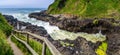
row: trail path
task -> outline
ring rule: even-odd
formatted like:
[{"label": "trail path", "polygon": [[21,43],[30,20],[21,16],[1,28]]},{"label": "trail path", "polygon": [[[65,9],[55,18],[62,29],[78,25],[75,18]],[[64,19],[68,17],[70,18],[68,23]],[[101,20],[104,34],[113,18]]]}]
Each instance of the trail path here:
[{"label": "trail path", "polygon": [[8,41],[8,42],[10,45],[13,51],[13,54],[16,55],[24,55],[22,51],[15,45],[16,44],[11,41],[11,36],[7,39]]}]

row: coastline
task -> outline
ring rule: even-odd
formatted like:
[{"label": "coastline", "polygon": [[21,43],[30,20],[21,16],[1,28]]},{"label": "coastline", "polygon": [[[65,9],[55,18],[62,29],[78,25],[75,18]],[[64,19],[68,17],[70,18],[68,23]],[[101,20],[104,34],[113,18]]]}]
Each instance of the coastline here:
[{"label": "coastline", "polygon": [[[100,19],[96,21],[95,20],[97,19],[92,19],[78,20],[74,18],[69,19],[65,18],[59,19],[62,18],[58,16],[56,17],[52,16],[45,13],[37,13],[37,16],[36,13],[34,13],[31,15],[30,13],[29,17],[39,19],[37,20],[41,20],[47,22],[48,22],[52,25],[56,25],[57,26],[61,29],[66,30],[72,32],[76,32],[74,33],[81,32],[94,33],[98,33],[100,29],[102,33],[102,34],[106,34],[107,38],[106,42],[107,42],[109,46],[108,47],[107,54],[112,54],[109,52],[112,52],[109,50],[119,50],[117,49],[112,48],[110,47],[115,47],[110,43],[118,43],[114,41],[116,40],[119,41],[119,38],[118,38],[120,35],[119,36],[120,27],[118,26],[113,26],[111,23],[111,21],[114,22],[118,23],[118,22],[114,20],[114,21],[111,20],[113,19]],[[84,54],[87,50],[89,54],[96,55],[95,51],[101,43],[102,42],[98,42],[95,44],[86,40],[83,38],[77,38],[77,39],[72,41],[67,39],[65,40],[52,40],[48,34],[46,32],[44,29],[44,28],[32,25],[30,23],[26,23],[18,21],[15,21],[11,20],[11,19],[8,15],[8,17],[5,16],[9,22],[9,23],[12,22],[15,24],[12,25],[16,26],[17,25],[14,22],[18,23],[16,22],[22,23],[20,24],[24,26],[28,25],[28,27],[34,27],[32,28],[28,28],[28,31],[32,30],[31,31],[33,31],[34,29],[35,32],[34,31],[35,35],[38,31],[42,31],[41,30],[38,29],[40,28],[44,30],[44,32],[43,30],[41,34],[41,35],[45,36],[47,35],[47,36],[56,47],[59,51],[65,55],[78,54],[83,54],[78,51],[83,51]],[[73,44],[77,47],[69,46],[63,46],[61,45],[61,41],[65,43]],[[85,46],[89,46],[90,47],[84,48]],[[81,30],[80,30],[82,26],[82,28],[85,28]],[[116,46],[118,46],[119,43],[115,45]],[[78,49],[78,46],[82,46],[80,47]],[[79,50],[82,48],[83,48],[85,49]],[[42,34],[45,32],[46,34]],[[14,17],[11,18],[14,19]],[[36,32],[35,29],[36,29],[37,29]],[[113,54],[114,52],[111,53]],[[37,33],[39,34],[41,33]],[[114,36],[114,40],[113,38]],[[86,55],[85,53],[84,55]],[[41,16],[38,16],[39,15]],[[78,24],[80,25],[77,25]],[[79,43],[76,43],[77,42]],[[82,43],[84,44],[81,44]],[[79,44],[81,45],[78,45]],[[85,44],[87,45],[84,45]],[[79,53],[76,53],[77,52]]]}]

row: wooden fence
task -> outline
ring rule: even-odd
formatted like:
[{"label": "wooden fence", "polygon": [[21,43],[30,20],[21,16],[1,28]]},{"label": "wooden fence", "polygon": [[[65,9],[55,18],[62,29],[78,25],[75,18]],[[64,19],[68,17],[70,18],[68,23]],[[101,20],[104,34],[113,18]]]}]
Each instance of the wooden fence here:
[{"label": "wooden fence", "polygon": [[[38,35],[26,31],[18,31],[18,30],[13,30],[13,34],[18,33],[27,35],[27,43],[29,43],[29,39],[31,35],[34,38],[38,39],[39,40],[43,41],[42,53],[40,54],[45,55],[45,49],[46,49],[46,45],[50,50],[53,55],[62,55],[56,48],[46,37],[42,37]],[[32,53],[34,54],[35,52],[32,49],[29,49],[29,51],[33,51],[31,52]],[[28,46],[26,46],[27,48]],[[36,55],[38,55],[36,54]],[[33,52],[34,52],[34,53]]]}]

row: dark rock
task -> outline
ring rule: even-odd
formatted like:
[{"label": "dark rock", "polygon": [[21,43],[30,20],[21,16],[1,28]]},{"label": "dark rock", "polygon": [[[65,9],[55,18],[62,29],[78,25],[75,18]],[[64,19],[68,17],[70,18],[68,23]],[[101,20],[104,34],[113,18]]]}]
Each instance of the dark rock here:
[{"label": "dark rock", "polygon": [[74,41],[76,42],[74,42],[76,47],[74,48],[79,52],[78,55],[96,55],[95,50],[94,52],[93,48],[90,47],[92,46],[90,46],[88,41],[83,38],[79,37]]},{"label": "dark rock", "polygon": [[107,34],[107,36],[108,40],[107,38],[108,43],[108,47],[107,54],[110,55],[120,55],[120,33],[109,33],[111,34]]},{"label": "dark rock", "polygon": [[31,18],[35,18],[39,20],[46,21],[47,21],[48,23],[49,19],[53,18],[53,17],[47,14],[46,11],[44,11],[40,12],[30,13],[29,16]]},{"label": "dark rock", "polygon": [[[71,46],[62,47],[58,48],[61,52],[62,51],[63,54],[68,55],[96,55],[95,51],[95,47],[91,47],[94,46],[96,46],[96,48],[100,45],[97,45],[93,43],[89,42],[83,38],[81,37],[79,37],[75,40],[71,40],[65,39],[67,40],[61,40],[66,43],[66,42],[70,44],[74,44],[74,46],[69,47]],[[89,44],[90,43],[92,44]]]},{"label": "dark rock", "polygon": [[17,25],[18,20],[16,19],[11,15],[3,15],[9,23],[10,24],[14,26],[18,26]]},{"label": "dark rock", "polygon": [[48,33],[47,32],[43,27],[39,27],[34,25],[29,25],[31,26],[27,26],[26,29],[26,30],[31,31],[31,32],[39,35],[44,36]]}]

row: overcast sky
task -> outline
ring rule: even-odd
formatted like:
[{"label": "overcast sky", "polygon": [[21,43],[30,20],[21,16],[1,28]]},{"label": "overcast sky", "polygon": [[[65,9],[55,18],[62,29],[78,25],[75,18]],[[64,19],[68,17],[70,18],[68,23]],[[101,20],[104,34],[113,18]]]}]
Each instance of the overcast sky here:
[{"label": "overcast sky", "polygon": [[46,8],[52,3],[53,3],[54,0],[0,0],[0,8]]}]

